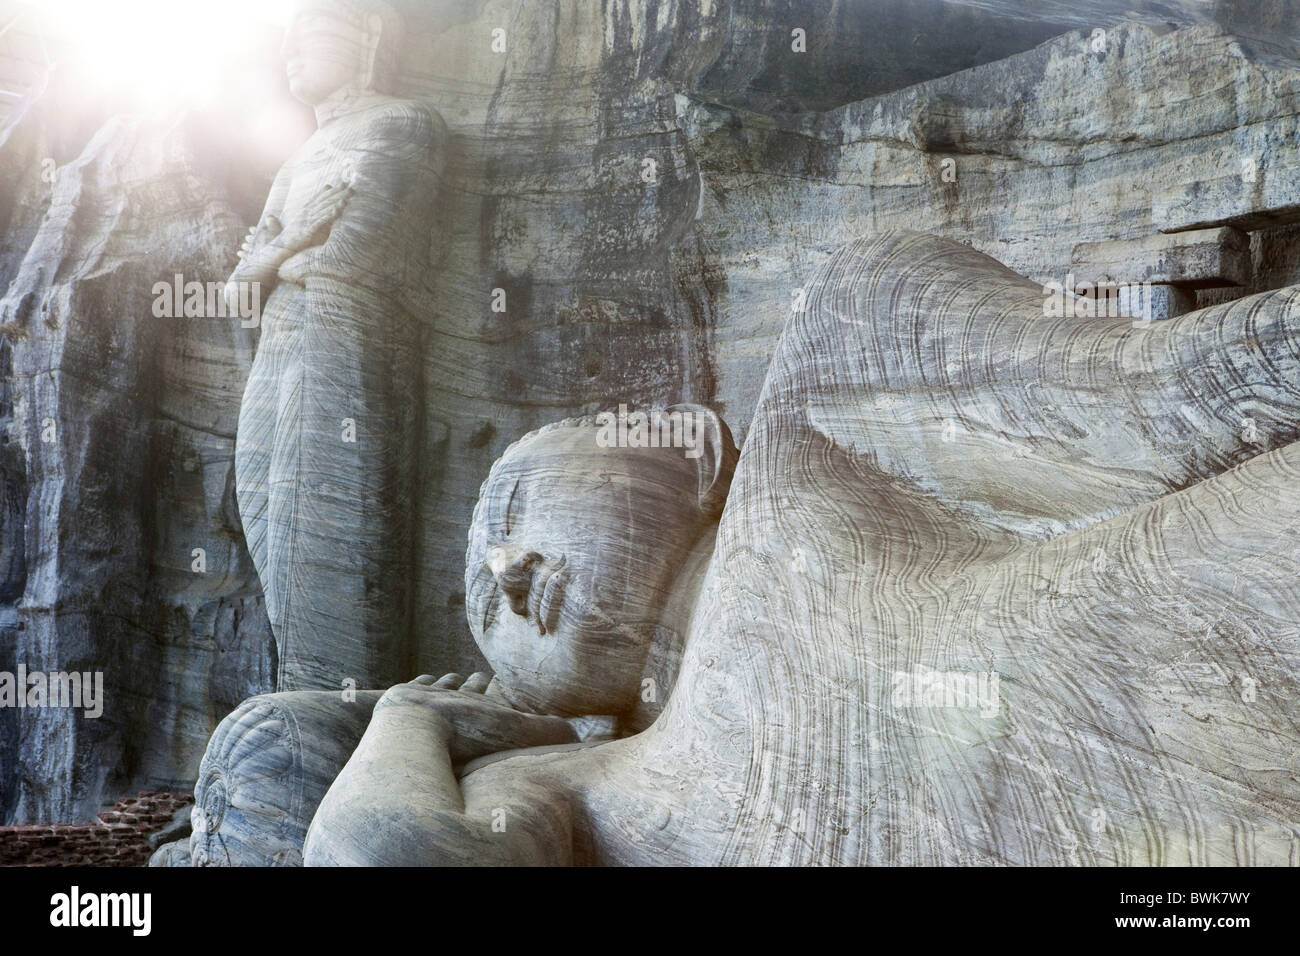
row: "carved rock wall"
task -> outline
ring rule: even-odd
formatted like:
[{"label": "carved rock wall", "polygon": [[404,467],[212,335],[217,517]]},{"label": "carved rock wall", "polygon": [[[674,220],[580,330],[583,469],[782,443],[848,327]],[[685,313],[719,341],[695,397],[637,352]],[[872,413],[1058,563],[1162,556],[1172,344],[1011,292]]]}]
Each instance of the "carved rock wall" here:
[{"label": "carved rock wall", "polygon": [[[1250,282],[1193,291],[1201,305],[1300,280],[1297,120],[1300,84],[1292,49],[1296,18],[1286,3],[1169,3],[1132,26],[1116,26],[1131,2],[1009,3],[736,0],[715,3],[462,0],[435,9],[412,3],[403,90],[438,110],[454,134],[445,209],[429,230],[444,238],[427,313],[434,330],[427,359],[429,451],[421,503],[420,671],[480,669],[464,618],[464,537],[480,483],[507,443],[547,420],[627,404],[698,400],[718,407],[742,441],[779,334],[801,290],[832,248],[861,233],[901,225],[963,240],[1034,279],[1063,281],[1080,243],[1148,238],[1165,230],[1231,226],[1249,238]],[[154,318],[152,285],[177,273],[217,281],[229,274],[241,231],[255,219],[269,179],[241,141],[202,122],[110,121],[90,109],[46,106],[0,133],[0,298],[4,501],[0,505],[0,664],[105,670],[110,704],[99,722],[62,711],[0,713],[0,819],[17,822],[86,819],[107,799],[137,787],[191,786],[211,729],[244,698],[272,689],[273,649],[235,512],[230,483],[234,422],[256,335],[233,321]],[[807,53],[791,50],[792,29],[807,30]],[[206,572],[193,572],[193,548],[205,549]],[[491,49],[495,29],[506,30],[504,53]],[[40,441],[44,420],[53,419],[55,442]],[[1108,30],[1101,50],[1089,45],[1094,28]],[[57,159],[53,184],[41,177],[48,157]]]},{"label": "carved rock wall", "polygon": [[[1221,22],[1231,19],[1252,33],[1286,20],[1282,6],[1216,7],[1220,20],[1115,24],[1102,3],[1071,18],[1107,29],[1099,50],[1086,27],[1006,58],[880,96],[835,105],[855,93],[851,84],[836,86],[835,46],[871,48],[866,32],[846,30],[803,63],[787,44],[764,46],[771,67],[823,89],[822,112],[782,113],[788,105],[733,65],[781,18],[769,6],[711,19],[693,5],[660,5],[656,19],[634,4],[532,8],[484,3],[451,29],[426,23],[412,33],[409,93],[428,97],[457,135],[456,194],[448,211],[448,251],[438,285],[430,381],[446,384],[431,397],[431,413],[445,436],[442,477],[426,504],[430,518],[425,580],[431,636],[464,635],[460,592],[453,583],[463,557],[456,531],[465,526],[481,477],[507,441],[548,420],[618,404],[680,399],[712,402],[742,440],[780,331],[803,286],[833,247],[866,232],[903,226],[963,240],[1035,279],[1065,282],[1079,244],[1226,224],[1248,232],[1253,269],[1249,283],[1194,292],[1203,305],[1297,281],[1297,121],[1300,75],[1284,47],[1225,35]],[[498,26],[508,29],[506,53],[483,52]],[[505,291],[505,312],[492,311],[495,289]],[[809,36],[821,33],[814,8]]]},{"label": "carved rock wall", "polygon": [[219,146],[194,123],[113,119],[73,157],[61,157],[44,133],[49,127],[34,116],[11,130],[4,147],[6,166],[28,172],[24,189],[12,195],[11,221],[31,228],[0,305],[5,345],[5,549],[23,560],[9,562],[0,670],[103,672],[103,716],[92,719],[76,708],[0,709],[0,808],[8,819],[24,822],[83,821],[138,780],[184,789],[213,725],[243,698],[270,687],[270,633],[231,497],[234,423],[255,339],[235,321],[154,315],[154,283],[218,274],[244,219],[233,207]]}]

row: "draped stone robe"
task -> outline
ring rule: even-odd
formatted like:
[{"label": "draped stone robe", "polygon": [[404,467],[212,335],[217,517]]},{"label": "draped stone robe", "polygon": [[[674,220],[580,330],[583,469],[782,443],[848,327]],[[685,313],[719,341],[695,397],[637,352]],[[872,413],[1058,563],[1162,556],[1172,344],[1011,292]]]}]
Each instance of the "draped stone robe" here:
[{"label": "draped stone robe", "polygon": [[[841,247],[811,283],[807,309],[791,317],[775,355],[734,477],[690,626],[680,672],[662,716],[642,734],[596,746],[516,752],[462,774],[450,799],[419,708],[392,709],[400,717],[365,737],[353,758],[361,769],[338,795],[351,814],[316,816],[308,856],[326,862],[408,858],[415,845],[430,863],[1179,865],[1300,863],[1297,690],[1300,665],[1300,287],[1277,290],[1157,323],[1045,316],[1042,288],[967,246],[933,236],[893,231]],[[934,674],[986,678],[974,700],[915,689]]]},{"label": "draped stone robe", "polygon": [[317,131],[278,174],[264,212],[287,224],[327,185],[350,183],[353,193],[322,246],[309,251],[304,283],[279,282],[264,303],[261,339],[241,407],[236,450],[237,497],[247,542],[264,589],[279,656],[279,690],[337,687],[348,678],[361,687],[386,686],[406,676],[411,645],[414,527],[413,498],[420,453],[424,285],[430,266],[430,229],[444,154],[445,126],[422,105],[394,99],[338,119]]},{"label": "draped stone robe", "polygon": [[[661,720],[580,791],[591,825],[581,843],[596,860],[812,864],[1166,865],[1300,863],[1300,623],[1300,288],[1281,289],[1156,323],[1044,316],[1042,288],[965,245],[928,235],[894,232],[861,239],[838,250],[811,284],[807,310],[792,317],[774,358],[720,525],[714,561],[718,606],[692,634],[675,691]],[[917,675],[998,676],[990,704],[914,693]]]}]

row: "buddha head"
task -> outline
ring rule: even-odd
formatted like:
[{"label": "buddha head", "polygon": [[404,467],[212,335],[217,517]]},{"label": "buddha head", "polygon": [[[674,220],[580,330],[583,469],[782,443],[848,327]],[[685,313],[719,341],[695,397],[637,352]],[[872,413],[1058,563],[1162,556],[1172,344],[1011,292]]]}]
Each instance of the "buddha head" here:
[{"label": "buddha head", "polygon": [[396,70],[403,20],[393,8],[380,0],[299,0],[286,33],[282,49],[291,93],[301,101],[315,107],[340,91],[350,89],[359,92],[388,92]]},{"label": "buddha head", "polygon": [[[645,417],[661,427],[655,437],[621,430],[604,416],[570,419],[538,429],[511,445],[494,465],[481,490],[470,531],[466,573],[466,606],[471,630],[505,697],[520,710],[566,716],[628,714],[634,707],[682,566],[704,534],[713,532],[723,507],[738,455],[730,430],[714,412],[699,405],[677,405]],[[684,422],[681,443],[668,439],[678,422]]]}]

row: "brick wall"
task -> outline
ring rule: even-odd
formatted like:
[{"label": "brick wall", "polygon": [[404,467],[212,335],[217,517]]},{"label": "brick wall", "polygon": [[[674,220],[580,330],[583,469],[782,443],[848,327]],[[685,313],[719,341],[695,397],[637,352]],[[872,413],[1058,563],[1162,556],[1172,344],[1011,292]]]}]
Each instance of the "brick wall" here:
[{"label": "brick wall", "polygon": [[193,803],[193,794],[145,791],[132,798],[126,798],[99,814],[97,824],[45,824],[0,827],[0,866],[146,866],[152,851],[148,841],[150,836],[169,825],[178,809]]}]

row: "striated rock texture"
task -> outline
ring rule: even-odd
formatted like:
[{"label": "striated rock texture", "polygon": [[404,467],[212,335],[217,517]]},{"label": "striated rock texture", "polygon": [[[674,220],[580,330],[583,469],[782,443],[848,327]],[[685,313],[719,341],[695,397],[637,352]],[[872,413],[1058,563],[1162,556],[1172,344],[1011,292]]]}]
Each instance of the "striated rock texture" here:
[{"label": "striated rock texture", "polygon": [[[485,4],[453,26],[416,19],[408,41],[409,93],[435,102],[457,138],[449,174],[448,253],[436,285],[439,316],[429,357],[429,415],[446,433],[427,504],[424,606],[430,635],[465,641],[457,532],[466,525],[478,483],[507,440],[551,419],[629,404],[704,401],[719,409],[743,441],[780,330],[814,271],[835,246],[873,229],[915,227],[967,242],[1035,280],[1064,282],[1080,242],[1150,238],[1167,229],[1223,225],[1249,232],[1250,282],[1189,293],[1204,305],[1300,280],[1294,214],[1300,89],[1296,61],[1275,46],[1235,39],[1212,21],[1174,31],[1166,22],[1123,25],[1097,16],[1106,37],[1094,51],[1091,29],[1069,33],[1034,49],[861,102],[848,82],[816,103],[824,112],[794,114],[718,64],[741,64],[749,44],[775,30],[770,8],[664,5],[653,20],[637,5],[617,3],[603,7]],[[812,21],[808,34],[826,45],[805,56],[771,40],[764,53],[788,75],[819,83],[839,47],[870,45],[864,34]],[[507,51],[492,58],[482,52],[496,26],[507,28]],[[421,671],[444,672],[430,641],[422,648]]]},{"label": "striated rock texture", "polygon": [[[1295,864],[1300,857],[1297,701],[1300,421],[1300,287],[1293,286],[1161,322],[1044,316],[1040,286],[959,242],[911,232],[889,232],[848,243],[822,266],[780,341],[731,484],[703,587],[689,570],[666,589],[650,571],[678,565],[689,534],[668,534],[650,555],[633,550],[647,519],[683,513],[656,500],[657,466],[623,480],[623,500],[565,495],[590,469],[540,482],[527,466],[555,472],[560,441],[544,431],[506,457],[524,506],[511,545],[539,550],[568,545],[563,529],[533,515],[584,506],[594,545],[568,560],[626,588],[627,598],[598,601],[610,631],[631,630],[645,595],[658,595],[665,616],[693,607],[676,685],[660,718],[641,734],[575,749],[552,717],[574,703],[519,694],[520,672],[561,665],[529,661],[572,660],[545,688],[593,676],[585,701],[599,713],[622,684],[603,642],[584,642],[581,626],[523,635],[546,616],[552,572],[495,567],[479,639],[503,679],[504,704],[478,678],[417,681],[385,693],[354,755],[321,804],[305,845],[308,864],[457,863],[1040,865]],[[523,747],[549,745],[452,772],[457,756],[498,734]],[[493,481],[470,543],[470,575],[495,527]],[[538,611],[505,598],[547,590]]]},{"label": "striated rock texture", "polygon": [[5,160],[33,174],[10,214],[18,222],[37,220],[0,302],[5,362],[5,548],[9,557],[5,599],[13,610],[0,659],[6,669],[103,672],[106,693],[102,718],[65,708],[0,710],[0,806],[9,820],[46,822],[86,820],[112,795],[143,779],[171,787],[192,787],[192,768],[215,721],[247,695],[269,688],[273,656],[265,611],[234,508],[233,442],[239,398],[252,356],[253,336],[235,320],[158,316],[154,286],[180,273],[194,279],[218,279],[242,228],[213,143],[185,120],[159,125],[123,117],[102,128],[81,151],[64,160],[42,133],[40,121],[10,127]]},{"label": "striated rock texture", "polygon": [[320,116],[320,127],[278,173],[262,215],[230,280],[232,297],[248,288],[268,298],[261,315],[263,332],[241,405],[236,450],[237,495],[246,538],[264,593],[277,646],[280,690],[390,685],[410,674],[417,517],[414,505],[423,461],[423,354],[429,325],[427,283],[442,242],[434,224],[447,136],[442,120],[419,103],[385,95],[401,35],[402,23],[385,4],[314,2],[301,4],[285,40],[291,87]]},{"label": "striated rock texture", "polygon": [[324,794],[356,746],[381,693],[367,690],[355,694],[298,691],[249,698],[220,723],[204,756],[196,783],[193,831],[179,860],[155,861],[155,865],[232,866],[299,866],[307,829]]},{"label": "striated rock texture", "polygon": [[[1142,328],[1124,320],[1046,320],[1039,288],[956,243],[907,233],[860,240],[839,251],[819,272],[805,313],[795,315],[775,357],[719,534],[717,558],[726,637],[687,654],[685,709],[722,707],[724,686],[749,701],[735,713],[744,745],[712,753],[744,775],[745,798],[736,806],[714,785],[658,845],[716,809],[728,819],[709,858],[753,862],[1116,864],[1294,863],[1300,846],[1294,777],[1297,632],[1293,569],[1300,392],[1295,389],[1300,290],[1293,287]],[[1001,692],[975,706],[899,691],[913,675],[999,675]],[[666,726],[649,772],[683,751]],[[793,544],[804,547],[806,572],[783,572],[783,556]]]},{"label": "striated rock texture", "polygon": [[[411,632],[416,643],[406,675],[483,668],[465,619],[464,539],[481,481],[509,442],[545,422],[608,408],[699,401],[719,409],[743,442],[782,328],[821,262],[841,243],[878,228],[915,227],[966,242],[1035,280],[1064,282],[1079,244],[1130,240],[1146,247],[1167,230],[1237,229],[1249,244],[1248,268],[1237,258],[1210,284],[1180,272],[1163,291],[1179,309],[1221,302],[1300,281],[1300,225],[1296,221],[1296,9],[1287,2],[1169,2],[1130,14],[1128,0],[1047,3],[733,0],[713,3],[468,0],[445,4],[404,3],[407,42],[394,93],[443,116],[449,130],[442,195],[428,235],[443,244],[420,313],[432,327],[421,356],[425,392]],[[123,210],[106,246],[84,245],[113,268],[81,267],[44,219],[52,189],[41,178],[44,157],[75,170],[102,117],[79,106],[49,107],[39,123],[11,124],[0,152],[0,265],[7,319],[39,333],[0,344],[5,389],[0,418],[14,438],[0,449],[5,493],[0,534],[0,666],[103,666],[117,709],[97,729],[67,714],[0,714],[1,793],[0,814],[9,819],[82,818],[128,786],[192,785],[207,734],[244,696],[272,689],[276,666],[259,586],[241,547],[229,476],[229,454],[255,332],[171,319],[167,334],[191,365],[163,386],[149,290],[177,270],[215,281],[229,274],[244,229],[255,223],[271,184],[227,121],[221,138],[170,124],[113,124],[159,165],[142,190],[109,168],[59,212],[71,236],[100,234],[104,209]],[[35,455],[30,382],[37,369],[56,369],[45,382],[94,452],[61,471]],[[57,288],[85,289],[59,332],[31,315]],[[90,323],[74,343],[104,342],[89,360],[49,364],[72,321]],[[71,513],[93,534],[64,536],[57,574],[47,543],[54,515]],[[1193,261],[1196,239],[1174,239],[1174,260]],[[172,129],[186,129],[191,148],[172,161]],[[207,548],[207,576],[190,571],[193,547]],[[102,138],[84,159],[103,171]],[[794,29],[806,30],[806,52],[794,51]],[[141,433],[177,436],[146,448]],[[17,604],[29,588],[33,619]],[[71,608],[68,630],[49,630]]]},{"label": "striated rock texture", "polygon": [[[1084,32],[1059,37],[1032,51],[871,100],[797,118],[763,117],[685,98],[679,102],[704,185],[697,233],[727,291],[717,298],[711,345],[718,395],[742,432],[785,319],[808,278],[833,247],[867,231],[892,228],[921,229],[968,243],[1036,281],[1065,283],[1080,243],[1151,239],[1160,233],[1231,225],[1249,231],[1251,275],[1245,284],[1194,293],[1202,305],[1300,281],[1296,241],[1297,119],[1300,114],[1300,63],[1207,26],[1178,30],[1126,24],[1109,28],[1099,51]],[[1142,280],[1137,268],[1113,277],[1118,283]]]}]

